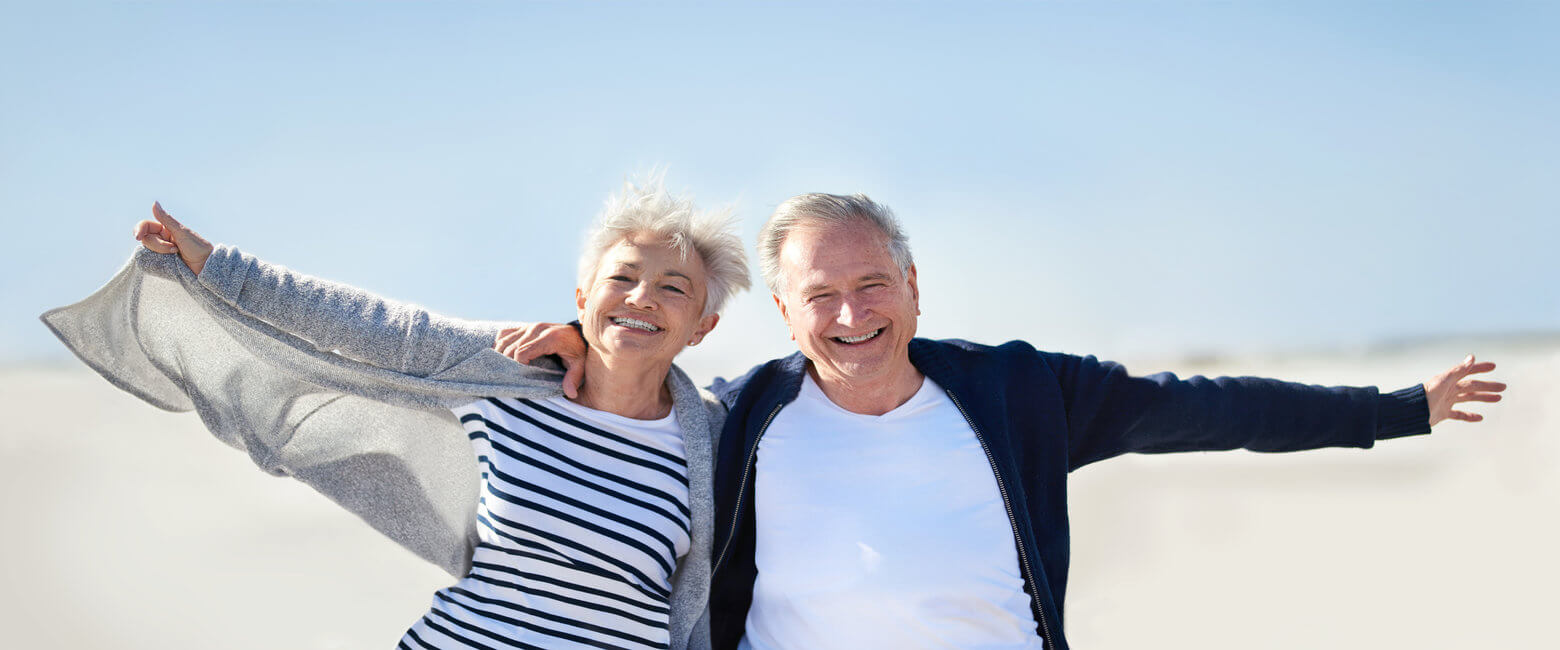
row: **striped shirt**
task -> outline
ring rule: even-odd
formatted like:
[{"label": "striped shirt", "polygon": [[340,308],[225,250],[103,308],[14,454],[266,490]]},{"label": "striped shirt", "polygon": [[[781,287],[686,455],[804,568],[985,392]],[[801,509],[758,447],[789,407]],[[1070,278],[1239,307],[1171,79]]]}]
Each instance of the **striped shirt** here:
[{"label": "striped shirt", "polygon": [[690,518],[684,447],[675,412],[660,420],[637,420],[587,408],[558,397],[546,399],[485,399],[454,409],[468,433],[482,470],[478,517],[479,540],[470,573],[454,585],[436,593],[431,610],[404,635],[398,648],[668,648],[670,576],[690,545]]}]

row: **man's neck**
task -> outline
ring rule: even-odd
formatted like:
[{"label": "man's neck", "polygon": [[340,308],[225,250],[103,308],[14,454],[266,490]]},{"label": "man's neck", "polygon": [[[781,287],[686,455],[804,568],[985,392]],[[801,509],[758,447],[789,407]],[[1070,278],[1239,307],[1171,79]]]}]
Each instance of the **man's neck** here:
[{"label": "man's neck", "polygon": [[813,363],[807,363],[807,370],[823,392],[832,402],[850,412],[867,415],[884,415],[910,400],[920,390],[925,376],[906,359],[904,365],[883,376],[861,379],[828,376],[818,371]]},{"label": "man's neck", "polygon": [[586,380],[575,401],[583,406],[635,419],[658,419],[670,414],[673,400],[665,383],[670,364],[645,367],[635,364],[613,364],[596,354],[588,353],[586,360]]}]

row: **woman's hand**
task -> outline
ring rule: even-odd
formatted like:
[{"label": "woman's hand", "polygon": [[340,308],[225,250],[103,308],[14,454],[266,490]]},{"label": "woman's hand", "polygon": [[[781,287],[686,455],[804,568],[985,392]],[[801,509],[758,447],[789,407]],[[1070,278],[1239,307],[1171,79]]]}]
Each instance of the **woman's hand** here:
[{"label": "woman's hand", "polygon": [[214,248],[210,243],[180,223],[162,209],[159,203],[155,202],[152,209],[155,220],[143,220],[136,225],[133,236],[146,248],[154,252],[166,254],[177,253],[186,264],[198,276]]},{"label": "woman's hand", "polygon": [[496,335],[494,349],[522,364],[527,364],[545,355],[557,355],[565,367],[565,374],[562,387],[566,397],[578,398],[578,390],[584,379],[585,357],[587,348],[584,340],[573,326],[565,324],[536,323],[520,327],[503,329]]}]

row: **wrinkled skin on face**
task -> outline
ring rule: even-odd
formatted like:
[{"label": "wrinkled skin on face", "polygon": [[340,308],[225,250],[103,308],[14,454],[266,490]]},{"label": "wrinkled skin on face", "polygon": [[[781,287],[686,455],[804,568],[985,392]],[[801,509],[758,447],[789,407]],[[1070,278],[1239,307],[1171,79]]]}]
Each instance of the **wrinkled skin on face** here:
[{"label": "wrinkled skin on face", "polygon": [[611,367],[627,364],[669,367],[676,354],[688,346],[698,343],[717,324],[718,315],[704,315],[707,273],[701,258],[696,254],[683,255],[665,243],[646,236],[635,236],[620,242],[604,254],[589,285],[576,289],[576,301],[583,334],[593,353],[599,353]]},{"label": "wrinkled skin on face", "polygon": [[914,267],[903,273],[890,254],[886,235],[869,222],[851,224],[802,227],[790,232],[780,250],[780,270],[785,283],[783,294],[774,297],[796,343],[810,361],[813,375],[833,400],[855,411],[839,394],[843,392],[873,402],[891,401],[886,408],[871,405],[866,410],[887,412],[916,392],[922,377],[909,360],[908,347],[916,332],[919,309],[919,295]]}]

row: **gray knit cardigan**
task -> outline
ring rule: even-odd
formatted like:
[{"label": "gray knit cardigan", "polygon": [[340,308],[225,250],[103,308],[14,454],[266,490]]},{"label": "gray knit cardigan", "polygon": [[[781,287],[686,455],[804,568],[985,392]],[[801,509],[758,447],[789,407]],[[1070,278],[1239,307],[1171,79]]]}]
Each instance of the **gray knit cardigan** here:
[{"label": "gray knit cardigan", "polygon": [[[302,275],[219,245],[197,277],[178,257],[140,249],[106,285],[81,302],[44,313],[41,319],[80,359],[118,387],[164,410],[195,411],[216,438],[247,453],[262,470],[302,481],[338,503],[410,551],[459,577],[467,573],[477,538],[475,512],[480,473],[463,427],[448,409],[486,396],[535,398],[561,395],[560,368],[523,366],[490,349],[501,323],[456,320],[383,299],[355,288]],[[673,648],[708,648],[707,606],[713,514],[711,482],[715,442],[725,415],[724,407],[673,365],[667,379],[684,436],[692,518],[692,544],[673,574],[670,631]]]}]

